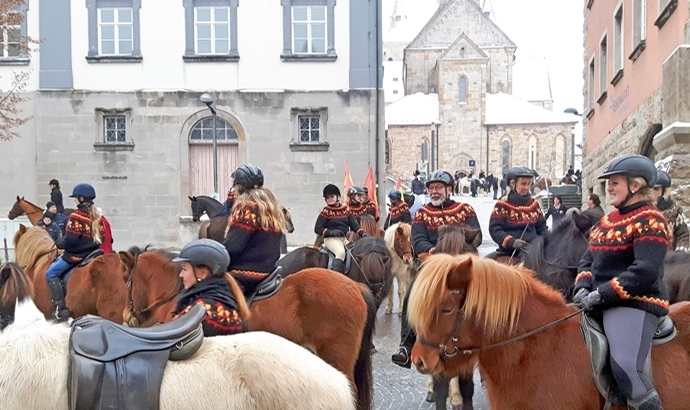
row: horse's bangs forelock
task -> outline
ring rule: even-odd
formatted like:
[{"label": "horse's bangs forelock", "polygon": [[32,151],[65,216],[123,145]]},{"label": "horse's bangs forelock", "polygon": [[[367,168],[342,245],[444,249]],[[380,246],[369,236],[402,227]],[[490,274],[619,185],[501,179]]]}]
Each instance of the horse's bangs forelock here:
[{"label": "horse's bangs forelock", "polygon": [[27,274],[18,264],[10,262],[0,264],[0,273],[7,270],[9,271],[9,277],[0,290],[0,305],[5,306],[16,303],[17,300],[22,300],[28,297],[33,299],[33,286]]},{"label": "horse's bangs forelock", "polygon": [[407,314],[410,325],[417,330],[423,330],[430,329],[432,325],[436,322],[439,316],[439,304],[443,299],[448,291],[447,286],[448,276],[452,269],[453,263],[456,259],[452,256],[443,254],[439,254],[428,257],[422,265],[413,285],[408,302],[408,307]]},{"label": "horse's bangs forelock", "polygon": [[467,292],[465,303],[464,318],[475,322],[489,338],[514,331],[523,305],[529,292],[529,282],[530,271],[524,268],[504,265],[491,260],[478,257],[472,257],[471,279]]}]

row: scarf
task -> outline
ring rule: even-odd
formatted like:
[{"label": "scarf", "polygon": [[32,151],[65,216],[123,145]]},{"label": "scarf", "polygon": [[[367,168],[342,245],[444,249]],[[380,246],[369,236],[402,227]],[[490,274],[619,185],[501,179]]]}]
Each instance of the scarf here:
[{"label": "scarf", "polygon": [[237,303],[232,294],[231,288],[224,276],[211,276],[202,280],[183,292],[179,297],[177,303],[175,313],[179,313],[186,307],[193,304],[199,299],[212,303],[219,302],[228,307],[237,310]]}]

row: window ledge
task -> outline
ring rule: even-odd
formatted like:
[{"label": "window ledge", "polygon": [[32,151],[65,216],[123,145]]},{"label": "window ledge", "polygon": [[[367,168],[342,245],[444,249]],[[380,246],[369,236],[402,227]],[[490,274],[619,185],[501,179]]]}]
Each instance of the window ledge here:
[{"label": "window ledge", "polygon": [[593,4],[594,0],[589,0],[587,4],[587,9],[591,9],[591,8]]},{"label": "window ledge", "polygon": [[646,47],[646,39],[642,39],[636,46],[633,50],[629,57],[630,60],[634,62],[639,56]]},{"label": "window ledge", "polygon": [[622,68],[618,70],[611,81],[611,84],[615,86],[622,78],[624,73],[623,68]]},{"label": "window ledge", "polygon": [[337,60],[337,54],[324,54],[320,55],[316,54],[281,54],[281,60],[284,62],[332,62]]},{"label": "window ledge", "polygon": [[86,56],[86,60],[90,63],[141,63],[144,58],[140,55],[136,56],[132,55],[124,55],[102,56]]},{"label": "window ledge", "polygon": [[678,3],[678,0],[670,0],[666,6],[660,13],[657,19],[655,20],[654,25],[661,29],[674,11],[677,7]]},{"label": "window ledge", "polygon": [[588,120],[592,118],[595,112],[594,108],[592,108],[585,114],[587,115],[585,115]]},{"label": "window ledge", "polygon": [[239,62],[239,55],[235,53],[230,54],[218,55],[183,55],[183,61],[186,62],[193,63],[198,62],[202,63],[207,62]]},{"label": "window ledge", "polygon": [[94,143],[94,147],[95,151],[99,152],[122,151],[133,151],[135,143]]},{"label": "window ledge", "polygon": [[299,143],[291,142],[290,147],[291,151],[296,152],[324,152],[329,150],[330,145],[328,142],[310,143]]},{"label": "window ledge", "polygon": [[200,222],[194,222],[193,220],[193,216],[189,215],[180,215],[178,219],[180,224],[197,224]]},{"label": "window ledge", "polygon": [[31,60],[27,57],[10,57],[4,58],[0,58],[0,66],[24,66],[29,65],[30,61]]},{"label": "window ledge", "polygon": [[597,100],[597,102],[600,106],[602,104],[606,101],[607,95],[607,91],[604,91]]}]

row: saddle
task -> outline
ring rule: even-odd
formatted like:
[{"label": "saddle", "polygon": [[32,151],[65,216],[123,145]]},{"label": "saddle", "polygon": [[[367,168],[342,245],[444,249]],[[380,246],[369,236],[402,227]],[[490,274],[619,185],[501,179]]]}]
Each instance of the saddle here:
[{"label": "saddle", "polygon": [[[347,275],[349,273],[352,261],[352,250],[355,246],[355,242],[350,242],[345,245],[346,252],[344,270],[343,274]],[[335,256],[326,246],[320,247],[320,252],[328,256],[328,266],[327,264],[328,269],[332,269]]]},{"label": "saddle", "polygon": [[266,299],[276,294],[282,285],[283,277],[279,274],[283,267],[279,266],[256,286],[253,291],[245,295],[246,301],[249,308],[252,302]]},{"label": "saddle", "polygon": [[63,284],[63,288],[65,289],[65,295],[67,290],[67,284],[73,273],[75,269],[86,266],[95,259],[100,256],[106,254],[101,248],[95,250],[89,254],[78,264],[71,267],[61,274],[60,278]]},{"label": "saddle", "polygon": [[168,323],[154,326],[150,328],[128,328],[99,317],[88,315],[73,321],[69,344],[69,356],[68,393],[70,410],[112,409],[117,410],[159,410],[159,395],[164,370],[168,360],[182,360],[191,356],[200,348],[203,342],[203,333],[201,322],[206,312],[202,305],[195,305],[187,314]]},{"label": "saddle", "polygon": [[[581,329],[590,354],[594,381],[600,393],[609,403],[617,405],[626,405],[626,399],[616,382],[612,372],[609,360],[609,348],[607,339],[604,332],[601,312],[591,312],[581,314]],[[670,317],[663,315],[659,320],[651,346],[661,345],[673,339],[676,334],[676,328]],[[646,359],[643,373],[652,381],[651,353]]]}]

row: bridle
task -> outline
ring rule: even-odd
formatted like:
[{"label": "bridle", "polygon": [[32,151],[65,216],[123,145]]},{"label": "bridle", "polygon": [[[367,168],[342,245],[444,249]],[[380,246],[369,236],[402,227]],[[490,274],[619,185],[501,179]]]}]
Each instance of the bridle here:
[{"label": "bridle", "polygon": [[[543,259],[546,264],[553,267],[558,268],[577,271],[579,269],[579,265],[562,265],[555,262],[549,260],[544,257]],[[588,237],[589,233],[592,229],[590,228],[585,232],[587,233],[584,233],[578,229],[577,228],[578,232],[584,240],[588,243],[589,241]]]},{"label": "bridle", "polygon": [[[459,354],[466,356],[475,355],[487,350],[503,346],[525,339],[555,326],[583,312],[584,308],[580,307],[575,311],[561,318],[557,319],[537,328],[517,336],[503,341],[475,348],[467,349],[459,349],[456,345],[459,339],[461,321],[465,308],[464,304],[459,308],[453,326],[452,334],[442,343],[434,343],[427,340],[418,335],[416,339],[423,345],[434,348],[438,348],[444,357],[451,358]],[[458,289],[450,292],[456,294],[462,293]],[[451,351],[448,350],[449,344],[454,349]],[[571,304],[568,306],[575,306]]]},{"label": "bridle", "polygon": [[128,326],[133,326],[131,323],[133,318],[138,321],[142,315],[151,311],[169,302],[181,294],[184,290],[181,280],[178,279],[177,286],[178,290],[169,296],[145,308],[136,310],[135,311],[132,294],[133,282],[133,275],[138,263],[138,260],[141,253],[140,253],[135,256],[133,265],[130,271],[128,278],[126,282],[128,302],[127,305],[127,310],[131,317],[127,321]]},{"label": "bridle", "polygon": [[366,272],[364,271],[354,255],[352,254],[352,250],[346,248],[347,253],[349,254],[353,263],[358,267],[368,286],[372,291],[375,289],[377,294],[384,287],[385,283],[385,274],[383,278],[380,282],[372,282],[368,277]]}]

